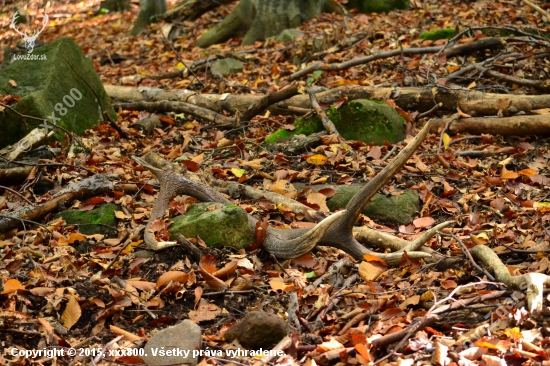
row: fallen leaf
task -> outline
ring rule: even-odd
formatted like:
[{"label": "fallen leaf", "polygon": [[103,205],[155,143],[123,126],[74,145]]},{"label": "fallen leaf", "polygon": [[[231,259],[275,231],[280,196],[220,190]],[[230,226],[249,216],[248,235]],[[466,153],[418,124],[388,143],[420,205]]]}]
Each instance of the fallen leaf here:
[{"label": "fallen leaf", "polygon": [[70,297],[67,303],[64,311],[61,317],[63,324],[67,329],[71,329],[78,321],[82,315],[82,311],[78,302],[74,296],[70,296]]}]

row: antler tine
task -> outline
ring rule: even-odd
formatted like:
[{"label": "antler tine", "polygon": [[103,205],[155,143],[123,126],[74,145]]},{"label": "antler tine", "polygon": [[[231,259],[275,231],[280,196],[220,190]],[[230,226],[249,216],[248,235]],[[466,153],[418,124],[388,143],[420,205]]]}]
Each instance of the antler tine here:
[{"label": "antler tine", "polygon": [[18,12],[17,10],[14,14],[14,16],[12,18],[11,24],[11,28],[13,29],[19,34],[23,36],[26,36],[26,33],[22,33],[21,30],[20,32],[17,26],[16,28],[15,21],[18,17]]},{"label": "antler tine", "polygon": [[31,38],[34,37],[38,36],[46,27],[48,23],[49,19],[48,15],[44,12],[43,11],[44,16],[43,21],[43,26],[41,30],[35,30]]}]

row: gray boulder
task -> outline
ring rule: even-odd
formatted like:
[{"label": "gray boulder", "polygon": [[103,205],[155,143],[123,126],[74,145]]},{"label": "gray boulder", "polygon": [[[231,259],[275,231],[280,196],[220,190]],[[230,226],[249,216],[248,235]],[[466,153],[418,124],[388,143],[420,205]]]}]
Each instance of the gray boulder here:
[{"label": "gray boulder", "polygon": [[195,366],[199,361],[198,353],[202,345],[201,330],[198,325],[189,320],[184,320],[180,324],[160,331],[151,338],[144,348],[145,356],[141,357],[149,366],[173,365],[178,365],[183,364]]},{"label": "gray boulder", "polygon": [[244,64],[240,61],[235,59],[229,58],[219,59],[213,62],[211,66],[211,71],[213,75],[220,77],[226,76],[235,73],[242,71],[244,68]]},{"label": "gray boulder", "polygon": [[[117,116],[98,76],[90,60],[86,58],[77,44],[71,38],[63,38],[36,49],[32,53],[21,55],[29,59],[21,59],[13,60],[0,74],[0,94],[17,96],[22,99],[10,105],[15,110],[22,114],[48,120],[80,136],[85,130],[95,127],[99,120],[103,120],[102,111],[106,112],[110,115],[111,119],[116,121]],[[40,121],[21,118],[15,113],[7,109],[0,115],[0,123],[3,132],[0,136],[0,148],[15,143],[33,129],[44,123]],[[63,137],[65,132],[50,126],[49,129],[54,131],[60,141]],[[100,100],[97,101],[96,93]]]}]

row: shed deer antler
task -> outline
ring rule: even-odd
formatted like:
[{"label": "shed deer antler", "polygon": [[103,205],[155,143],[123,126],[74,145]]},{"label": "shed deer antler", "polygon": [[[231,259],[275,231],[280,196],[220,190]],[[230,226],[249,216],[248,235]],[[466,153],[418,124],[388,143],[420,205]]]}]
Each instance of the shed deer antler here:
[{"label": "shed deer antler", "polygon": [[26,48],[28,53],[30,53],[33,51],[38,35],[44,30],[48,23],[49,19],[48,15],[44,11],[43,25],[40,31],[35,30],[31,36],[29,36],[25,33],[21,32],[16,26],[15,22],[18,17],[18,12],[17,10],[12,18],[10,27],[13,29],[24,38]]},{"label": "shed deer antler", "polygon": [[[407,247],[395,253],[377,253],[364,248],[354,237],[352,231],[354,224],[358,219],[363,208],[379,189],[385,185],[406,162],[425,138],[430,128],[429,122],[424,127],[395,158],[374,178],[363,187],[352,199],[347,205],[346,210],[333,214],[319,223],[313,229],[294,229],[286,230],[269,227],[263,246],[270,254],[282,259],[296,258],[309,252],[317,245],[330,246],[343,250],[357,259],[362,258],[364,254],[371,254],[383,259],[391,265],[399,263],[404,250],[408,252],[409,256],[416,258],[424,258],[431,255],[421,252],[416,252],[429,238],[435,234],[437,230],[431,230],[429,235],[425,235],[413,242]],[[153,220],[163,216],[171,200],[178,195],[188,195],[204,202],[217,202],[226,204],[233,203],[220,193],[199,182],[186,178],[171,164],[165,161],[156,154],[150,153],[143,159],[133,156],[134,160],[148,169],[156,176],[160,184],[160,190],[152,211],[143,239],[150,250],[159,250],[177,245],[175,242],[158,242],[150,230]],[[249,225],[254,228],[258,220],[249,215]],[[438,225],[438,229],[448,226],[452,222],[446,222]]]}]

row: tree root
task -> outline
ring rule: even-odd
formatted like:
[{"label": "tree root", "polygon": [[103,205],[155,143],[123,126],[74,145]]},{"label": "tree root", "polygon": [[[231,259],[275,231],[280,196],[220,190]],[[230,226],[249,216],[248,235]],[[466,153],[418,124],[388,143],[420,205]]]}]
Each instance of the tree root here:
[{"label": "tree root", "polygon": [[[332,215],[319,223],[312,229],[296,229],[286,230],[276,229],[271,227],[267,228],[267,236],[263,244],[264,248],[270,253],[281,259],[289,259],[298,257],[309,252],[317,245],[334,247],[343,250],[357,259],[361,259],[365,253],[374,255],[384,260],[390,265],[395,265],[399,263],[405,250],[414,250],[423,244],[422,239],[426,240],[438,230],[449,223],[444,223],[433,229],[423,236],[396,253],[376,253],[365,248],[354,238],[353,233],[354,224],[358,219],[363,208],[379,189],[385,185],[406,162],[425,138],[430,128],[429,122],[408,145],[375,177],[362,188],[350,201],[345,210]],[[143,239],[150,250],[158,250],[178,245],[174,242],[157,242],[151,230],[152,221],[162,217],[170,202],[176,195],[188,195],[205,202],[217,202],[227,204],[232,203],[220,193],[201,183],[187,178],[171,164],[165,161],[157,155],[150,153],[143,159],[134,156],[134,160],[148,169],[156,176],[160,183],[160,190],[152,211]],[[415,258],[429,257],[432,255],[421,252],[412,252],[408,255]],[[250,227],[255,228],[258,219],[248,215]]]},{"label": "tree root", "polygon": [[512,289],[519,290],[526,290],[526,298],[528,305],[528,310],[531,311],[542,309],[543,295],[544,285],[550,285],[550,276],[539,273],[529,273],[518,276],[511,275],[508,269],[493,250],[486,246],[482,245],[478,245],[470,249],[471,254],[477,259],[482,262],[485,266],[493,269],[496,279]]}]

